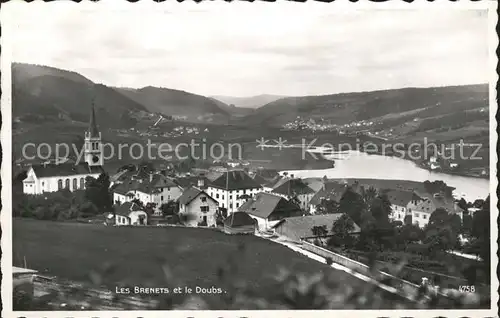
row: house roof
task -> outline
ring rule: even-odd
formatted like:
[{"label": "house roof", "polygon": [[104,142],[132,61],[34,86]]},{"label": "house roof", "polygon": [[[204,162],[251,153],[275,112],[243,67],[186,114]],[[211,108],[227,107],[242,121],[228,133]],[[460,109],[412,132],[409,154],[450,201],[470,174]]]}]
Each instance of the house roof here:
[{"label": "house roof", "polygon": [[126,202],[116,207],[115,213],[118,215],[124,216],[128,216],[131,212],[136,211],[142,211],[141,207],[134,202]]},{"label": "house roof", "polygon": [[339,202],[346,189],[346,185],[344,184],[339,183],[335,182],[329,182],[325,183],[323,188],[318,191],[310,200],[310,204],[315,205],[320,204],[323,199],[333,200]]},{"label": "house roof", "polygon": [[239,227],[243,226],[254,225],[255,221],[251,216],[244,212],[238,211],[237,212],[231,213],[223,222],[225,226],[234,227]]},{"label": "house roof", "polygon": [[269,193],[262,192],[257,194],[256,194],[254,198],[249,200],[242,205],[238,210],[239,211],[248,213],[248,214],[263,218],[267,218],[273,213],[278,212],[286,212],[295,213],[293,212],[301,213],[300,208],[286,199],[280,196]]},{"label": "house roof", "polygon": [[417,199],[421,199],[413,192],[401,190],[390,190],[385,192],[386,193],[388,198],[391,203],[392,204],[400,206],[407,206],[411,201]]},{"label": "house roof", "polygon": [[182,188],[188,188],[192,186],[198,186],[198,182],[200,179],[203,180],[205,187],[209,184],[210,180],[207,178],[203,176],[191,176],[187,177],[180,177],[175,179],[175,183]]},{"label": "house roof", "polygon": [[[275,225],[274,228],[285,227],[287,228],[287,233],[293,233],[293,236],[298,239],[313,236],[312,232],[312,228],[316,226],[326,226],[329,235],[334,234],[331,230],[334,222],[340,218],[344,214],[340,213],[336,213],[334,214],[311,215],[309,216],[301,216],[285,218]],[[360,230],[359,226],[355,223],[353,232],[359,232]]]},{"label": "house roof", "polygon": [[242,170],[235,170],[231,171],[228,171],[224,173],[210,183],[209,186],[222,189],[231,190],[237,190],[250,189],[261,188],[261,185],[251,178],[247,173]]},{"label": "house roof", "polygon": [[304,183],[315,192],[317,192],[319,191],[323,188],[324,184],[323,180],[316,178],[305,178],[307,179],[303,179]]},{"label": "house roof", "polygon": [[147,175],[147,178],[138,179],[132,178],[128,178],[128,181],[125,181],[116,187],[113,191],[121,194],[125,194],[132,190],[140,191],[140,192],[148,194],[158,193],[161,191],[158,189],[165,187],[177,187],[176,183],[163,175],[158,173],[153,175],[151,181],[149,175]]},{"label": "house roof", "polygon": [[176,200],[181,204],[187,205],[188,204],[201,194],[205,194],[208,198],[215,202],[218,202],[214,199],[204,191],[196,187],[191,187],[187,189],[183,192],[183,194]]},{"label": "house roof", "polygon": [[42,164],[32,165],[32,167],[37,177],[37,178],[54,177],[61,176],[61,177],[77,175],[95,174],[99,174],[105,171],[102,166],[90,166],[86,163],[74,164],[76,163],[62,163],[60,164]]},{"label": "house roof", "polygon": [[252,176],[252,179],[256,182],[262,186],[266,185],[268,182],[269,181],[265,179],[261,176],[257,174],[256,174]]},{"label": "house roof", "polygon": [[314,190],[313,190],[305,183],[300,179],[289,179],[284,182],[278,186],[273,188],[273,192],[289,196],[297,195],[302,194],[309,194],[314,193]]},{"label": "house roof", "polygon": [[131,171],[125,170],[120,171],[116,173],[109,177],[111,182],[115,182],[123,179],[129,176],[130,172]]}]

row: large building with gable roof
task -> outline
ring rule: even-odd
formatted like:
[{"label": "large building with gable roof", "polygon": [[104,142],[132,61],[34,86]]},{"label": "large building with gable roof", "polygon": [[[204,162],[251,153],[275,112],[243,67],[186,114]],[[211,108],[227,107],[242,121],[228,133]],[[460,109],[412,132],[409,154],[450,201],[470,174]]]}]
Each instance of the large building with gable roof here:
[{"label": "large building with gable roof", "polygon": [[85,181],[87,177],[98,178],[101,173],[104,172],[103,165],[103,159],[101,139],[101,133],[98,129],[96,120],[94,104],[92,106],[88,130],[85,133],[83,163],[75,162],[77,163],[69,162],[59,163],[57,157],[55,163],[48,162],[40,164],[35,164],[30,167],[27,173],[27,177],[23,181],[23,193],[28,194],[38,195],[46,192],[55,192],[65,188],[71,191],[85,189]]}]

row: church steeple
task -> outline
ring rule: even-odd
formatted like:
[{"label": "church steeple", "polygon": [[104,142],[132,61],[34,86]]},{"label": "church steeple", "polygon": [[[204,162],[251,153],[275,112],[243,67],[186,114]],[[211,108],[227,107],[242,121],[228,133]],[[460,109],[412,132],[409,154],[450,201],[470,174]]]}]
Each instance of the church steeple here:
[{"label": "church steeple", "polygon": [[90,166],[102,166],[103,164],[102,148],[101,141],[101,134],[98,129],[96,120],[94,100],[93,98],[92,102],[91,111],[88,130],[85,133],[85,141],[84,146],[85,162]]},{"label": "church steeple", "polygon": [[95,138],[100,136],[99,131],[97,125],[95,113],[95,105],[94,98],[92,101],[91,112],[90,116],[88,133],[91,135],[89,136]]}]

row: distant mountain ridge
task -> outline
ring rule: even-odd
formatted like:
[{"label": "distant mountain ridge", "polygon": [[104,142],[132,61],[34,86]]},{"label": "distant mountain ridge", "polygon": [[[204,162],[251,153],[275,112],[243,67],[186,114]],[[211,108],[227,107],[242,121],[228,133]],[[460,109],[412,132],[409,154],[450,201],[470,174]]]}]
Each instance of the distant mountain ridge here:
[{"label": "distant mountain ridge", "polygon": [[52,67],[20,63],[12,63],[12,73],[13,115],[17,120],[35,123],[42,123],[46,121],[65,120],[84,122],[88,120],[91,106],[94,101],[98,118],[103,126],[116,127],[130,127],[135,121],[130,119],[138,113],[160,113],[166,115],[178,116],[189,121],[199,121],[217,123],[226,123],[231,115],[230,108],[221,102],[202,96],[178,90],[148,86],[140,89],[122,88],[117,88],[95,83],[89,79],[77,73]]},{"label": "distant mountain ridge", "polygon": [[12,108],[13,116],[19,119],[36,123],[54,120],[71,120],[84,122],[88,121],[92,102],[95,104],[97,115],[103,125],[116,126],[122,126],[124,117],[127,117],[129,112],[140,111],[148,111],[143,105],[131,100],[102,84],[97,84],[77,73],[51,67],[17,63],[13,63],[12,68]]},{"label": "distant mountain ridge", "polygon": [[254,109],[275,101],[279,99],[287,97],[287,96],[276,95],[266,94],[259,95],[247,97],[237,97],[217,95],[218,96],[210,96],[213,98],[223,102],[224,103],[229,105],[233,105],[237,107],[244,108],[252,108]]},{"label": "distant mountain ridge", "polygon": [[452,113],[457,111],[480,108],[488,105],[488,84],[471,85],[423,88],[407,88],[366,92],[345,93],[315,96],[285,97],[269,103],[259,108],[243,119],[249,124],[266,124],[272,126],[281,126],[294,120],[298,117],[314,119],[328,120],[335,124],[345,124],[354,121],[367,120],[391,114],[408,112],[420,109],[433,112],[433,116]]},{"label": "distant mountain ridge", "polygon": [[225,109],[209,98],[184,91],[159,87],[148,86],[139,89],[123,88],[114,88],[114,90],[134,101],[143,105],[151,112],[174,116],[185,116],[189,119],[195,121],[200,120],[212,122],[223,122],[227,121],[231,114]]}]

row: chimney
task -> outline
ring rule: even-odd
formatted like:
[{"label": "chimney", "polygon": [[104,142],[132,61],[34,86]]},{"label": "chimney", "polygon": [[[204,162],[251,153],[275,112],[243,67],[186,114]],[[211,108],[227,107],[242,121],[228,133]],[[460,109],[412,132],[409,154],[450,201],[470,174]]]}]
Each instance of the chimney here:
[{"label": "chimney", "polygon": [[153,178],[153,174],[151,171],[149,174],[149,182],[152,182]]}]

